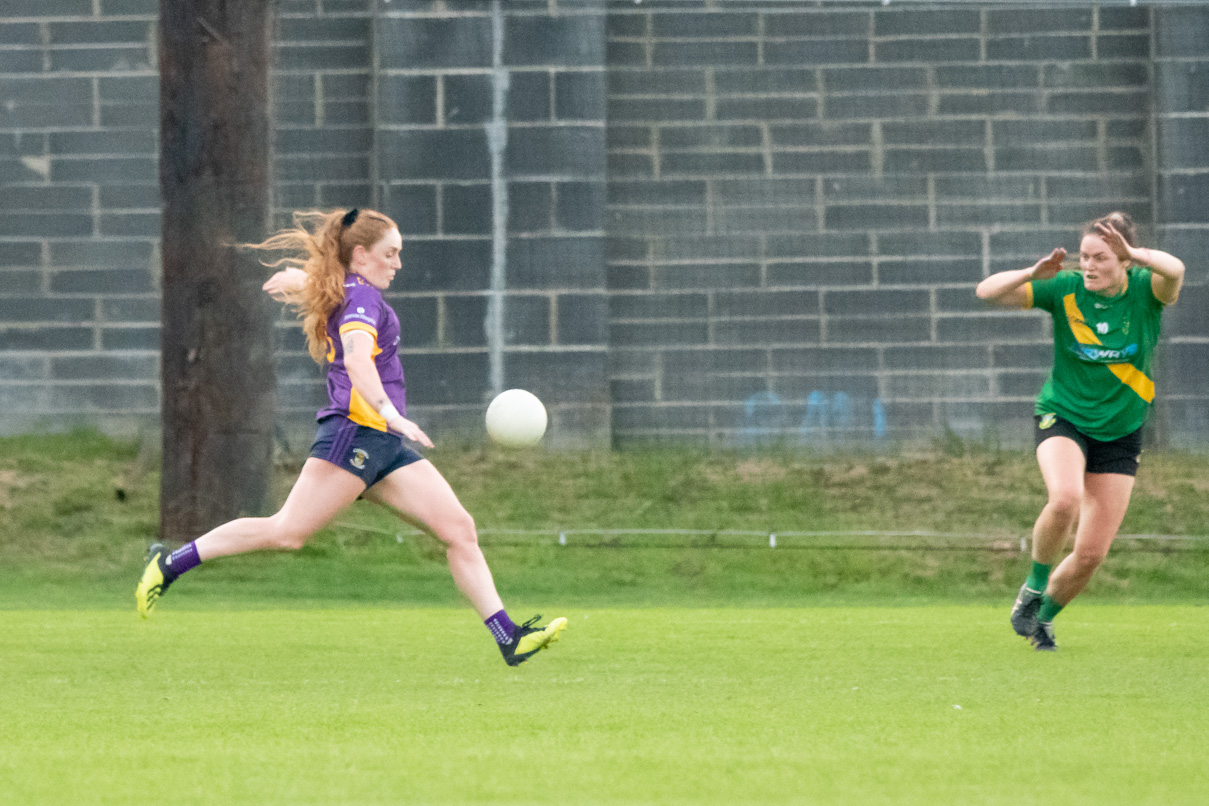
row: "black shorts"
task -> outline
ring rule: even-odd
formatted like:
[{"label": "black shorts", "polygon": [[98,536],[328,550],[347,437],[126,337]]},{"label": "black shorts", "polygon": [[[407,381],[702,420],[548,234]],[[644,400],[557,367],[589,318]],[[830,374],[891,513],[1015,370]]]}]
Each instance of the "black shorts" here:
[{"label": "black shorts", "polygon": [[368,488],[395,470],[425,458],[417,452],[406,446],[400,436],[359,425],[340,415],[330,415],[320,420],[318,430],[309,455],[329,462],[361,478]]},{"label": "black shorts", "polygon": [[1056,415],[1035,415],[1035,442],[1038,447],[1045,439],[1056,436],[1066,437],[1076,442],[1084,454],[1086,463],[1085,471],[1089,473],[1114,473],[1136,477],[1142,448],[1142,428],[1116,440],[1100,441],[1083,434],[1070,422]]}]

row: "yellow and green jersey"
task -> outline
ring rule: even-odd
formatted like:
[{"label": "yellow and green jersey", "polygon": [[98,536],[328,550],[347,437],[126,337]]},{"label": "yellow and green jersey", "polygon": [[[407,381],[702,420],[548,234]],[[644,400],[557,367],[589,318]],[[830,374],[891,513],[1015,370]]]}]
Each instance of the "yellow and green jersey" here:
[{"label": "yellow and green jersey", "polygon": [[1053,367],[1036,401],[1036,415],[1055,414],[1072,423],[1084,434],[1100,441],[1111,441],[1134,432],[1144,424],[1155,394],[1152,372],[1152,356],[1159,337],[1163,303],[1153,295],[1150,270],[1134,267],[1128,269],[1126,287],[1120,295],[1110,298],[1085,290],[1080,272],[1064,270],[1051,279],[1027,283],[1028,306],[1048,311],[1053,317],[1054,349]]}]

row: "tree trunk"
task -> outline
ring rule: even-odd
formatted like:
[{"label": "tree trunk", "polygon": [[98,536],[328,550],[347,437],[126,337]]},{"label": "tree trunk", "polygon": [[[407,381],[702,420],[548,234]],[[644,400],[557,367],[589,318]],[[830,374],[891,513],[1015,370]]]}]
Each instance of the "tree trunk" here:
[{"label": "tree trunk", "polygon": [[263,514],[270,486],[274,405],[273,328],[276,313],[260,287],[265,275],[252,255],[236,245],[264,239],[270,222],[270,147],[268,75],[273,0],[160,0],[160,177],[163,206],[162,243],[162,389],[163,467],[161,487],[161,537],[172,542],[186,541],[221,523],[244,514]]}]

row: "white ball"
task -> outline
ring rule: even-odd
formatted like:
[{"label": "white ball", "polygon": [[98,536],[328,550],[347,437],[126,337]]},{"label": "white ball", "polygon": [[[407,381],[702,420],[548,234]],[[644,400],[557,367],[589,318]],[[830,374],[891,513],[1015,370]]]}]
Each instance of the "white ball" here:
[{"label": "white ball", "polygon": [[510,389],[499,394],[490,404],[486,413],[486,426],[489,437],[498,444],[508,447],[528,447],[537,444],[544,434],[547,424],[547,413],[541,401],[530,392],[520,389]]}]

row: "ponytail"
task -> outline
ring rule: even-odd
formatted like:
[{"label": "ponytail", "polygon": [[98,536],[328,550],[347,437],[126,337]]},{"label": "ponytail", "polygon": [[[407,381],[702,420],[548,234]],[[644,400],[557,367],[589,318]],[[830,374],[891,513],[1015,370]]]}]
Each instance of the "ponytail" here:
[{"label": "ponytail", "polygon": [[261,243],[247,245],[260,251],[293,253],[271,262],[261,261],[269,268],[288,267],[302,268],[308,280],[300,290],[287,295],[287,303],[293,306],[302,320],[308,351],[313,360],[322,365],[327,359],[329,348],[327,328],[329,318],[344,300],[344,282],[350,266],[353,249],[359,245],[369,250],[391,229],[398,228],[391,219],[373,210],[353,210],[315,211],[296,211],[293,215],[294,226],[277,232]]}]

